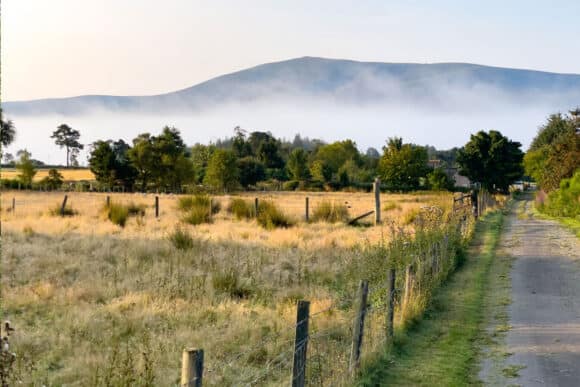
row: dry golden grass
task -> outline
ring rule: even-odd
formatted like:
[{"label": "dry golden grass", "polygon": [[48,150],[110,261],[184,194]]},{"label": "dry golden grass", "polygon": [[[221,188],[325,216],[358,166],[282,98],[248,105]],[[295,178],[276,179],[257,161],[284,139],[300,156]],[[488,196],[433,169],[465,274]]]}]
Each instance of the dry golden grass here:
[{"label": "dry golden grass", "polygon": [[[154,217],[154,195],[132,194],[111,194],[113,202],[147,205],[145,217],[132,217],[123,229],[105,218],[103,210],[106,194],[70,193],[68,203],[79,215],[65,218],[50,216],[47,211],[62,200],[63,193],[11,192],[2,193],[2,279],[3,314],[17,327],[13,348],[23,360],[18,367],[26,373],[25,384],[42,379],[46,385],[131,385],[169,386],[178,384],[181,351],[186,346],[206,349],[204,384],[220,386],[254,382],[261,385],[287,384],[291,363],[295,300],[306,299],[312,301],[311,341],[308,354],[319,362],[310,363],[309,381],[323,380],[335,385],[346,382],[339,374],[328,376],[323,373],[346,369],[353,314],[352,308],[336,308],[324,313],[330,306],[352,301],[356,285],[343,279],[345,268],[365,255],[365,246],[389,238],[388,226],[354,227],[343,224],[306,223],[302,220],[305,197],[309,196],[312,209],[322,200],[347,202],[351,217],[374,208],[372,194],[330,193],[259,193],[259,200],[272,200],[297,221],[297,225],[288,229],[264,230],[254,221],[237,221],[224,210],[233,196],[219,196],[212,198],[221,202],[222,211],[214,216],[213,223],[194,226],[183,224],[175,195],[160,195],[160,219]],[[451,206],[451,193],[421,193],[405,195],[382,195],[382,203],[395,202],[399,205],[382,212],[385,222],[401,223],[407,214],[425,205],[440,205],[445,211]],[[381,327],[382,311],[370,316],[367,351],[380,346],[384,331]],[[179,250],[167,238],[177,226],[192,236],[192,248]],[[15,212],[10,209],[13,196],[16,200]],[[249,201],[257,194],[242,194]]]},{"label": "dry golden grass", "polygon": [[[88,169],[72,169],[60,168],[62,169],[57,169],[62,176],[65,181],[91,181],[95,180],[93,173]],[[0,175],[1,179],[18,179],[19,172],[15,169],[9,168],[2,168]],[[48,176],[49,169],[38,169],[33,181],[39,181]]]}]

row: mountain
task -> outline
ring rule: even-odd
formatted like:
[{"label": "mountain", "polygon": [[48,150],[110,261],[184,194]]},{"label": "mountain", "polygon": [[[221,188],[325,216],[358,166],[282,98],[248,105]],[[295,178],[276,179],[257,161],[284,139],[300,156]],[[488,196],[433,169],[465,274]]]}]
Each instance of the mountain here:
[{"label": "mountain", "polygon": [[485,101],[500,104],[507,99],[520,105],[546,105],[567,108],[580,104],[580,75],[494,67],[463,63],[444,63],[430,64],[365,62],[307,57],[294,59],[262,65],[214,78],[188,88],[164,94],[148,96],[120,96],[90,95],[66,98],[5,102],[2,109],[9,115],[27,116],[48,114],[77,115],[96,110],[105,110],[115,112],[147,112],[151,113],[200,112],[228,105],[249,106],[253,104],[286,103],[302,102],[359,105],[399,106],[411,104],[416,109],[454,110],[460,105],[464,109],[483,109],[481,97],[488,97]]}]

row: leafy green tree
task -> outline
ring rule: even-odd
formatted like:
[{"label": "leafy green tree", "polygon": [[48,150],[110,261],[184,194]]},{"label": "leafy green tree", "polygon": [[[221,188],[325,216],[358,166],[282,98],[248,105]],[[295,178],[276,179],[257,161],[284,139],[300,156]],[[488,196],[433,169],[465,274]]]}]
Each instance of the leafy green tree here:
[{"label": "leafy green tree", "polygon": [[481,131],[474,135],[471,135],[470,141],[458,152],[457,161],[460,167],[459,173],[464,176],[468,177],[472,182],[478,182],[486,189],[492,191],[499,190],[503,192],[507,192],[510,184],[522,177],[524,171],[522,166],[523,154],[520,143],[512,141],[497,131],[492,130],[488,132]]},{"label": "leafy green tree", "polygon": [[425,178],[429,170],[427,164],[428,158],[426,148],[411,144],[403,144],[402,138],[395,137],[388,140],[387,146],[383,147],[383,155],[380,160],[378,169],[381,177],[386,184],[392,189],[407,190],[411,190],[420,188],[422,178]]},{"label": "leafy green tree", "polygon": [[155,159],[159,162],[151,172],[152,175],[158,187],[164,186],[173,190],[180,190],[183,184],[193,180],[194,174],[193,165],[188,157],[188,151],[179,131],[177,128],[165,126],[161,134],[152,138],[151,142],[154,149]]},{"label": "leafy green tree", "polygon": [[191,149],[191,157],[194,174],[194,182],[199,184],[203,182],[209,160],[212,154],[216,148],[214,145],[207,145],[196,143]]},{"label": "leafy green tree", "polygon": [[323,162],[331,172],[331,175],[338,174],[339,169],[349,160],[353,160],[357,165],[361,165],[361,157],[356,145],[356,143],[351,140],[345,140],[343,141],[339,141],[319,147],[314,156],[314,160],[318,160]]},{"label": "leafy green tree", "polygon": [[565,117],[560,114],[553,114],[548,118],[546,123],[541,127],[524,158],[524,163],[526,174],[532,177],[539,185],[543,189],[547,191],[557,190],[562,179],[571,177],[580,166],[580,134],[576,131],[580,124],[580,120],[575,111],[571,111],[569,116]]},{"label": "leafy green tree", "polygon": [[320,160],[315,160],[312,164],[310,168],[310,172],[314,180],[322,182],[329,182],[332,177],[332,170],[324,161]]},{"label": "leafy green tree", "polygon": [[253,155],[252,148],[250,144],[246,139],[246,131],[238,126],[234,128],[234,136],[232,140],[232,149],[237,158],[241,158]]},{"label": "leafy green tree", "polygon": [[450,190],[454,188],[455,183],[453,179],[449,177],[449,175],[441,168],[435,168],[434,170],[428,173],[427,178],[428,184],[430,189],[435,191]]},{"label": "leafy green tree", "polygon": [[214,151],[209,160],[208,165],[204,179],[204,183],[214,188],[214,189],[226,192],[235,188],[239,183],[239,172],[237,166],[237,160],[235,154],[231,151],[217,149],[219,150]]},{"label": "leafy green tree", "polygon": [[27,150],[19,151],[19,159],[16,164],[16,168],[20,173],[18,176],[19,181],[25,186],[31,186],[33,179],[37,172],[34,164],[31,158],[31,154]]},{"label": "leafy green tree", "polygon": [[290,154],[286,166],[291,179],[296,180],[305,180],[309,178],[308,159],[307,155],[305,150],[301,148],[295,148]]},{"label": "leafy green tree", "polygon": [[41,184],[46,186],[51,189],[57,189],[61,187],[63,183],[63,178],[62,174],[60,174],[58,170],[53,168],[48,171],[48,176],[44,178],[41,182]]},{"label": "leafy green tree", "polygon": [[15,125],[14,127],[13,121],[9,120],[4,120],[1,108],[0,109],[0,147],[3,148],[8,146],[14,141],[16,134]]},{"label": "leafy green tree", "polygon": [[80,136],[80,132],[76,130],[65,124],[60,124],[51,136],[51,138],[55,139],[55,144],[62,148],[66,148],[66,166],[69,167],[70,163],[71,150],[74,151],[80,151],[85,147],[79,142]]},{"label": "leafy green tree", "polygon": [[161,162],[159,155],[156,151],[153,142],[153,137],[148,133],[142,133],[133,140],[133,146],[127,153],[129,159],[136,172],[136,180],[140,183],[141,189],[144,193],[147,189],[149,184],[156,175],[156,168]]},{"label": "leafy green tree", "polygon": [[265,176],[265,170],[264,165],[253,157],[249,156],[237,160],[237,165],[239,172],[239,179],[240,183],[243,187],[247,187],[251,185],[255,185],[259,181],[264,180]]},{"label": "leafy green tree", "polygon": [[111,145],[111,141],[102,141],[100,140],[93,143],[89,158],[89,167],[98,182],[105,184],[110,187],[113,186],[116,178],[116,168],[115,155]]}]

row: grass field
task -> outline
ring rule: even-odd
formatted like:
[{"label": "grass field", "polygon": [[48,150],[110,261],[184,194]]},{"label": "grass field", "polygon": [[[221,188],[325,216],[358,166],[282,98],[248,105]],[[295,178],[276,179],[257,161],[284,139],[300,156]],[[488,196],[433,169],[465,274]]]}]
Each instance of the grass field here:
[{"label": "grass field", "polygon": [[[93,181],[95,178],[92,172],[88,169],[70,169],[62,168],[57,170],[59,171],[65,181]],[[0,171],[0,178],[5,179],[17,179],[19,174],[17,170],[13,168],[2,168]],[[34,177],[34,182],[39,181],[48,176],[49,169],[38,169],[36,174]]]},{"label": "grass field", "polygon": [[[114,225],[103,214],[106,194],[69,193],[69,203],[79,214],[64,218],[48,214],[62,199],[62,194],[7,192],[2,194],[2,317],[10,319],[17,330],[11,342],[19,357],[13,374],[26,384],[33,381],[50,385],[104,385],[169,386],[178,384],[181,354],[184,347],[204,347],[206,354],[205,385],[241,384],[279,385],[288,381],[291,363],[296,300],[311,300],[311,331],[309,380],[332,380],[334,385],[348,381],[339,371],[347,369],[353,317],[352,300],[360,275],[378,275],[363,262],[374,262],[384,266],[380,245],[388,241],[395,227],[412,232],[415,218],[422,207],[435,205],[448,212],[451,205],[451,193],[423,193],[403,195],[382,195],[384,225],[375,227],[302,222],[306,193],[260,194],[259,201],[272,200],[297,223],[292,228],[269,230],[259,227],[254,220],[236,220],[226,210],[230,196],[215,197],[222,209],[209,224],[191,226],[182,222],[176,195],[160,196],[161,218],[154,218],[152,195],[113,194],[111,201],[146,205],[145,215],[130,218],[125,227]],[[374,204],[371,194],[309,194],[312,210],[323,200],[348,204],[350,216],[370,210]],[[368,343],[382,344],[382,313],[370,318]],[[366,345],[364,356],[371,356],[372,345]],[[252,202],[255,194],[240,195]],[[404,319],[396,318],[397,327],[404,323]],[[15,210],[10,209],[13,196],[16,204]]]}]

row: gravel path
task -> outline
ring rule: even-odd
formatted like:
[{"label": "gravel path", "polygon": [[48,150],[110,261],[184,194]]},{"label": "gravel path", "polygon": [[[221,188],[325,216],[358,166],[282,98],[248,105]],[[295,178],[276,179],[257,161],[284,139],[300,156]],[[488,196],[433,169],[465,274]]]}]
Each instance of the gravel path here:
[{"label": "gravel path", "polygon": [[502,240],[503,251],[512,255],[514,259],[511,275],[511,304],[508,308],[509,324],[510,328],[505,337],[506,356],[502,372],[509,384],[528,386],[580,386],[580,240],[556,222],[534,218],[531,211],[534,202],[526,198],[511,215]]}]

